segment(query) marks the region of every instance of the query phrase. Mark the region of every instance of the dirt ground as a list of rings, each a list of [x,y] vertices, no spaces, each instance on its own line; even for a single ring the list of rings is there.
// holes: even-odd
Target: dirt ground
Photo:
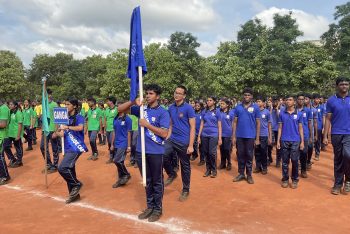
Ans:
[[[333,162],[332,150],[329,146],[326,152],[322,152],[320,161],[315,161],[307,179],[300,179],[299,186],[296,190],[280,188],[281,169],[271,166],[267,175],[254,174],[255,185],[250,185],[245,182],[233,183],[232,178],[237,175],[237,162],[233,160],[233,169],[229,171],[219,171],[217,178],[202,178],[205,166],[197,167],[198,159],[192,163],[192,172],[190,198],[183,203],[177,201],[181,191],[181,175],[177,178],[173,184],[166,188],[163,203],[163,216],[159,222],[151,223],[137,220],[137,214],[145,208],[145,193],[141,183],[141,178],[137,169],[128,167],[132,178],[124,188],[112,189],[112,185],[116,180],[116,166],[112,164],[104,164],[107,159],[107,146],[99,146],[100,158],[96,161],[87,161],[88,153],[82,155],[77,162],[77,176],[84,184],[81,194],[82,198],[79,202],[69,205],[64,204],[67,194],[66,182],[56,173],[48,175],[49,188],[46,189],[44,176],[41,172],[44,166],[44,162],[40,152],[39,145],[35,145],[33,151],[25,152],[24,159],[24,167],[9,169],[12,179],[10,184],[0,187],[0,233],[349,233],[350,225],[347,221],[350,213],[349,196],[343,195],[334,196],[330,194],[330,189],[333,183]]]

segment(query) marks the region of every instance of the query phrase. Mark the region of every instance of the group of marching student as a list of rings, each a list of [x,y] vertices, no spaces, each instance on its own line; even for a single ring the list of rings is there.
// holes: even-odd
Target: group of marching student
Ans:
[[[218,169],[232,170],[231,149],[236,148],[238,167],[238,175],[233,178],[234,183],[245,180],[250,184],[254,183],[252,173],[267,174],[269,165],[273,162],[272,155],[273,144],[276,146],[276,167],[282,167],[281,187],[297,188],[299,180],[299,161],[301,168],[300,177],[307,178],[307,170],[311,170],[313,150],[315,153],[315,160],[319,160],[320,151],[328,142],[328,135],[331,124],[332,143],[334,147],[334,169],[335,183],[332,189],[332,194],[350,193],[350,120],[350,97],[348,96],[349,82],[346,78],[340,78],[336,81],[337,93],[328,100],[322,100],[319,95],[299,94],[297,96],[287,95],[283,98],[270,98],[266,101],[264,97],[253,97],[253,90],[249,88],[243,89],[241,102],[237,103],[232,99],[225,98],[218,100],[213,96],[208,97],[206,101],[186,101],[187,88],[179,84],[174,92],[174,103],[168,107],[168,100],[161,102],[160,96],[162,91],[158,85],[152,84],[145,87],[146,101],[144,105],[144,118],[140,119],[139,99],[116,105],[115,97],[108,97],[106,101],[107,107],[98,104],[94,98],[87,99],[88,108],[81,108],[76,98],[64,102],[69,111],[69,124],[58,127],[51,122],[47,142],[51,141],[53,156],[53,164],[48,153],[47,166],[49,174],[58,171],[67,183],[69,194],[67,203],[79,200],[82,184],[76,177],[75,164],[81,154],[87,151],[84,141],[84,135],[88,134],[91,151],[91,156],[87,158],[94,161],[98,159],[98,150],[96,139],[100,136],[102,146],[107,139],[109,154],[107,163],[115,163],[118,173],[117,180],[112,187],[117,188],[127,184],[131,176],[125,164],[126,157],[130,153],[130,165],[134,165],[142,172],[140,126],[145,128],[146,179],[146,194],[147,208],[139,215],[139,219],[147,219],[152,222],[158,220],[162,214],[162,202],[165,186],[169,186],[178,176],[179,164],[181,169],[182,189],[179,200],[184,201],[189,197],[191,177],[191,162],[199,158],[199,166],[205,165],[204,177],[217,178]],[[26,103],[22,111],[15,102],[0,103],[0,139],[2,148],[0,167],[1,184],[5,184],[10,179],[3,154],[4,150],[9,158],[11,164],[22,161],[23,154],[21,137],[25,127],[23,114],[28,106]],[[65,156],[59,166],[59,138],[64,136]],[[58,105],[52,99],[52,91],[48,90],[50,116],[53,116],[53,108]],[[10,152],[11,142],[15,147],[17,152],[14,156]],[[221,160],[217,166],[217,148],[220,148]],[[33,129],[35,125],[30,116],[29,129]],[[44,157],[44,136],[41,143],[41,149]],[[289,162],[292,162],[292,172],[289,176]],[[163,182],[163,170],[169,176]],[[255,169],[252,168],[255,155]],[[27,139],[34,139],[27,134]],[[17,128],[10,127],[16,123]]]

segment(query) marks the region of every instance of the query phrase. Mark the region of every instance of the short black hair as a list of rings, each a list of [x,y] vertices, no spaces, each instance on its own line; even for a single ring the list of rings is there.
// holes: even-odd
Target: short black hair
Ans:
[[[88,102],[94,102],[92,103],[96,104],[96,99],[95,99],[91,97],[91,98],[88,99]]]
[[[266,98],[264,98],[264,97],[259,95],[259,96],[256,97],[256,101],[259,100],[263,101],[261,102],[266,102]]]
[[[116,98],[112,96],[110,96],[105,99],[108,101],[110,101],[114,104],[116,104]]]
[[[184,94],[187,94],[187,88],[186,87],[182,85],[179,85],[175,88],[180,88],[184,90]]]
[[[253,95],[253,89],[249,87],[248,87],[244,88],[244,89],[242,93],[243,94],[248,93],[252,95]]]
[[[160,86],[156,84],[149,84],[145,86],[145,91],[153,91],[158,95],[160,95],[162,92],[162,90]]]
[[[51,89],[47,89],[47,93],[50,95],[52,95],[53,91]]]
[[[313,96],[309,93],[305,93],[304,96],[311,99],[312,97]]]
[[[316,93],[313,94],[313,99],[317,98],[321,98],[320,94]]]
[[[285,97],[285,99],[292,98],[295,100],[295,95],[291,94],[286,94]]]
[[[349,82],[349,79],[347,77],[343,76],[339,76],[336,80],[336,85],[339,85],[340,82]]]
[[[303,93],[298,93],[297,95],[297,99],[298,98],[301,96],[305,97],[305,94]]]

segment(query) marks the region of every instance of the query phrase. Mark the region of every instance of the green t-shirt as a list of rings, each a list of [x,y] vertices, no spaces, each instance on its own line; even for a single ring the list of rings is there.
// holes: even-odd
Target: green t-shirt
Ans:
[[[113,109],[107,108],[105,112],[106,123],[107,127],[106,125],[106,131],[110,131],[109,132],[114,130],[113,125],[114,118],[118,115],[118,110],[116,105]]]
[[[91,108],[89,109],[87,114],[88,124],[88,131],[99,131],[100,129],[100,119],[104,118],[103,117],[103,114],[100,108],[96,107],[93,111]]]
[[[138,118],[134,115],[127,115],[131,118],[132,122],[132,131],[138,131]]]
[[[31,118],[32,118],[34,114],[34,110],[31,107],[23,109],[23,125],[26,126],[30,126],[31,124]]]
[[[50,121],[49,128],[50,132],[54,132],[56,129],[56,124],[54,122],[54,107],[58,107],[58,104],[56,102],[52,101],[50,102],[49,103],[49,107],[50,117]]]
[[[0,149],[2,149],[2,143],[4,139],[8,137],[8,130],[9,124],[8,124],[10,120],[10,111],[6,104],[2,104],[4,105],[0,106],[0,120],[5,121],[7,122],[7,126],[4,128],[0,128]]]
[[[23,115],[22,111],[18,110],[17,109],[16,113],[11,113],[11,118],[9,126],[8,136],[13,138],[17,138],[18,134],[19,123],[20,124],[24,123],[23,122]],[[21,136],[23,136],[23,125],[22,127],[22,131],[20,135]]]
[[[34,128],[37,128],[38,126],[38,116],[36,112],[37,111],[33,111],[34,124]]]

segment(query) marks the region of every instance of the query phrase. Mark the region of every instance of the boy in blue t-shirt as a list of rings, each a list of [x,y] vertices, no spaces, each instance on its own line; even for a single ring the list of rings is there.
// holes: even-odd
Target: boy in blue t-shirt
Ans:
[[[114,153],[113,161],[117,167],[118,171],[118,179],[116,183],[111,187],[117,188],[126,184],[131,178],[130,174],[127,170],[124,163],[126,156],[131,150],[131,140],[132,122],[131,118],[124,113],[120,112],[114,120],[113,125],[114,132],[112,134],[112,143],[110,148]]]
[[[286,97],[286,108],[280,112],[279,117],[279,124],[277,144],[277,148],[281,149],[282,161],[282,181],[281,185],[283,188],[287,188],[289,184],[289,163],[291,159],[292,165],[292,181],[291,188],[295,189],[297,188],[299,179],[298,179],[299,150],[304,150],[304,141],[302,121],[302,114],[296,110],[295,105],[295,99],[291,94]]]
[[[326,115],[324,107],[321,103],[321,96],[318,94],[314,94],[314,101],[313,106],[316,110],[317,116],[317,135],[318,137],[316,142],[315,143],[315,160],[318,161],[319,159],[321,149],[322,150],[324,150],[325,146],[323,145],[322,138],[323,135],[322,134],[323,129],[325,120],[325,115]]]
[[[326,146],[328,143],[327,137],[330,126],[332,126],[331,131],[331,141],[333,146],[334,156],[334,184],[331,193],[335,195],[340,194],[340,191],[343,187],[343,193],[346,194],[350,193],[350,120],[350,107],[349,84],[349,79],[344,77],[339,77],[336,82],[337,89],[337,93],[328,99],[327,104],[327,114],[323,136],[324,141],[323,142]]]
[[[307,149],[308,147],[307,154],[307,164],[306,168],[307,170],[311,170],[312,166],[311,160],[314,148],[314,145],[318,138],[317,133],[318,135],[317,126],[317,110],[311,105],[311,101],[312,95],[310,94],[305,94],[305,99],[304,106],[310,110],[312,118],[311,123],[311,135],[310,133],[311,139],[308,144]]]
[[[265,98],[259,96],[256,100],[257,105],[259,106],[261,118],[260,119],[260,145],[257,145],[255,149],[256,169],[255,167],[254,173],[260,173],[260,171],[263,175],[267,174],[267,159],[268,145],[271,145],[272,138],[271,119],[270,113],[265,107],[266,102]]]
[[[236,145],[237,150],[238,170],[238,175],[233,180],[233,182],[238,182],[246,179],[249,184],[253,184],[254,182],[252,175],[253,154],[254,150],[254,144],[259,146],[260,142],[260,111],[258,106],[252,102],[253,96],[253,90],[250,88],[245,88],[243,92],[243,102],[236,107],[233,128],[232,145]],[[247,175],[247,178],[245,176],[245,170]]]

